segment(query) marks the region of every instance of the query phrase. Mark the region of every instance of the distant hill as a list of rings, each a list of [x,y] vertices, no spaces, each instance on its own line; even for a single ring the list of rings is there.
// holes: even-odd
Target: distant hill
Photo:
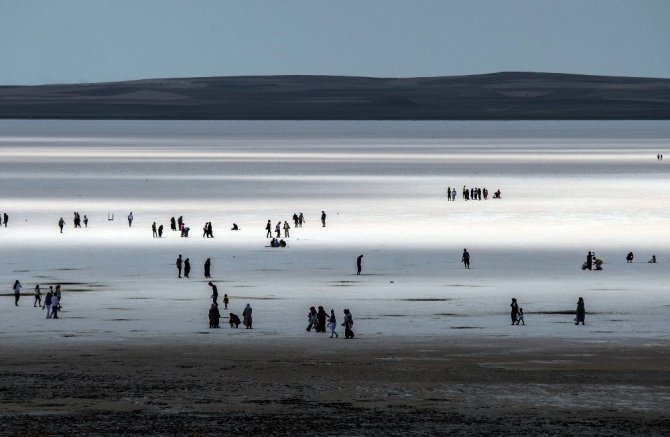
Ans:
[[[609,119],[670,119],[670,79],[614,77],[561,74],[508,72],[492,74],[450,77],[405,78],[399,79],[387,78],[321,76],[262,76],[159,79],[89,84],[0,87],[0,118],[95,119],[185,119],[218,120],[472,120]]]

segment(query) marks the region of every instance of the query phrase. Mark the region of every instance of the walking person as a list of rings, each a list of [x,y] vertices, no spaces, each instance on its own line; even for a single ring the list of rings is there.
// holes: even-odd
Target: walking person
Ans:
[[[323,210],[321,216],[322,227],[326,227],[326,214]]]
[[[585,306],[584,301],[582,297],[579,297],[576,310],[575,325],[579,325],[580,321],[584,326],[585,322]]]
[[[63,233],[63,229],[65,222],[63,218],[61,217],[59,221],[58,220],[58,225],[60,229],[60,233],[62,234]]]
[[[176,222],[174,217],[175,216],[171,217],[170,222],[171,230],[173,231],[177,231],[177,229]]]
[[[344,323],[342,324],[345,328],[345,339],[352,339],[354,338],[354,334],[352,329],[353,325],[353,317],[349,310],[350,309],[344,309]]]
[[[591,271],[593,267],[593,255],[591,251],[589,251],[587,255],[586,262],[586,268]]]
[[[54,294],[58,299],[59,309],[58,307],[59,311],[61,308],[60,308],[62,300],[61,292],[61,288],[60,284],[57,284],[55,290]]]
[[[329,325],[328,325],[331,332],[331,334],[330,338],[334,338],[333,337],[334,334],[336,338],[340,337],[336,331],[337,325],[336,317],[333,309],[331,309],[331,313],[329,319]]]
[[[189,278],[190,271],[191,269],[190,262],[189,258],[186,258],[184,262],[184,276],[185,278]]]
[[[357,267],[357,275],[359,275],[361,274],[362,266],[362,262],[363,254],[362,254],[358,256],[356,261]]]
[[[275,228],[276,238],[281,238],[281,221],[280,221],[276,224]]]
[[[283,226],[284,232],[284,238],[289,238],[289,233],[290,227],[287,221],[285,221]]]
[[[229,299],[227,294],[224,294],[223,302],[224,306],[224,310],[227,310],[228,308]]]
[[[155,220],[152,224],[152,228],[153,238],[157,238],[157,228]]]
[[[46,294],[44,303],[42,307],[43,311],[45,308],[47,311],[46,317],[47,319],[51,318],[51,310],[53,293],[51,290]]]
[[[211,262],[210,258],[207,258],[207,259],[204,264],[204,274],[205,278],[211,278],[210,272]]]
[[[3,213],[3,217],[4,227],[7,227],[8,221],[8,215],[5,211],[5,213]]]
[[[466,269],[470,269],[470,255],[466,248],[464,249],[461,262],[462,261],[464,264],[464,268]]]
[[[519,308],[519,312],[517,318],[517,326],[521,321],[521,324],[525,326],[523,308]]]
[[[51,317],[49,318],[55,319],[59,318],[58,317],[58,312],[60,309],[60,301],[58,297],[54,294],[52,297],[51,302]]]
[[[268,221],[265,228],[267,232],[266,233],[266,238],[271,238],[272,236],[272,229],[271,220],[268,220]]]
[[[182,256],[180,253],[176,261],[176,266],[178,270],[178,278],[181,278],[182,270]]]
[[[164,226],[161,224],[158,228],[158,238],[162,238],[162,237]]]
[[[303,223],[306,222],[306,221],[302,212],[300,212],[298,216],[298,223],[299,227],[302,227]]]
[[[306,329],[307,332],[310,332],[312,328],[317,326],[318,322],[316,309],[312,306],[309,311],[308,314],[308,325]]]
[[[86,214],[85,213],[83,221],[86,229],[88,226],[88,219]]]
[[[317,319],[318,323],[316,328],[316,332],[326,332],[326,324],[327,314],[324,309],[322,305],[318,307],[317,315]]]
[[[42,307],[41,297],[41,293],[40,288],[38,283],[35,287],[34,296],[34,307]]]
[[[519,309],[516,298],[512,298],[512,301],[510,305],[511,309],[511,317],[512,323],[510,324],[514,325],[517,324],[518,326],[519,321],[518,319]]]
[[[128,219],[128,223],[130,228],[132,226],[133,216],[132,210],[127,217]]]
[[[249,303],[247,303],[245,308],[243,312],[243,324],[245,325],[246,329],[253,329],[252,326],[252,309]]]
[[[18,306],[18,303],[20,298],[20,294],[22,289],[22,285],[20,284],[19,280],[16,280],[13,286],[13,291],[15,299],[15,306]]]
[[[218,297],[218,290],[217,286],[210,281],[208,284],[212,289],[212,294],[211,296],[213,304],[214,304],[218,305],[217,301]]]

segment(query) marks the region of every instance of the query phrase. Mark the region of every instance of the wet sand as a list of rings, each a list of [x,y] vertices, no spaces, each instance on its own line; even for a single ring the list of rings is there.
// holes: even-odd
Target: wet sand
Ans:
[[[177,345],[165,340],[129,342],[15,345],[4,347],[0,362],[4,374],[0,383],[2,434],[223,434],[229,432],[245,435],[402,435],[475,434],[666,435],[670,434],[670,373],[669,344],[664,341],[641,341],[575,342],[558,339],[472,338],[392,338],[347,340],[322,338],[254,339],[248,342],[200,341]]]

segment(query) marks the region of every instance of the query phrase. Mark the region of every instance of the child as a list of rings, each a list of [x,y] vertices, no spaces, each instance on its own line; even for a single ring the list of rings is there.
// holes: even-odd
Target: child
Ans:
[[[520,321],[522,325],[525,325],[524,318],[523,308],[519,308],[518,314],[517,317],[517,325],[518,325]]]
[[[227,295],[228,294],[224,294],[223,302],[224,304],[224,310],[227,310],[228,308],[229,299]]]

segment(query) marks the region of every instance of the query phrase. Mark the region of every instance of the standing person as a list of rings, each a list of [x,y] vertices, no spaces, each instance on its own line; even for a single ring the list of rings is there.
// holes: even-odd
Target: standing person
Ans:
[[[83,221],[86,228],[87,228],[88,223],[88,219],[86,214],[85,213]]]
[[[4,213],[3,214],[4,227],[7,227],[8,221],[8,215],[6,212]]]
[[[518,317],[519,311],[519,309],[516,298],[512,298],[512,303],[510,304],[511,308],[511,317],[512,323],[510,324],[514,325],[519,323]]]
[[[180,231],[181,230],[183,222],[183,216],[179,216],[177,220],[177,227]]]
[[[227,294],[224,294],[223,303],[224,305],[224,309],[227,310],[228,308],[229,299]]]
[[[358,256],[356,261],[357,267],[357,275],[359,275],[361,274],[362,266],[362,262],[363,254],[362,254]]]
[[[63,220],[62,216],[58,222],[58,225],[60,229],[60,233],[64,232],[63,231],[63,228],[65,223],[64,218]]]
[[[294,228],[297,228],[299,225],[299,221],[298,216],[295,212],[292,217],[294,222]]]
[[[61,291],[61,287],[59,283],[56,287],[54,294],[58,299],[59,308],[58,308],[60,311],[60,304],[62,301]]]
[[[243,312],[243,323],[246,327],[246,329],[252,329],[252,309],[249,303],[247,303],[245,308]]]
[[[452,201],[455,201],[456,195],[456,189],[454,188],[452,188]]]
[[[212,303],[208,314],[209,320],[209,328],[219,328],[219,320],[221,316],[216,303]]]
[[[312,327],[316,327],[316,326],[318,322],[316,309],[312,306],[309,310],[308,315],[308,325],[306,329],[307,333],[311,331]]]
[[[213,233],[213,231],[212,222],[208,222],[207,228],[207,232],[208,238],[214,238]]]
[[[158,228],[158,237],[161,238],[162,238],[162,237],[164,226],[161,224]]]
[[[317,315],[317,319],[318,323],[317,325],[316,332],[326,332],[326,322],[327,314],[324,309],[322,305],[318,307]]]
[[[298,216],[298,221],[299,227],[302,227],[303,223],[306,222],[306,221],[302,212],[300,212]]]
[[[176,266],[178,270],[178,278],[181,278],[182,268],[182,256],[180,253],[176,261]]]
[[[336,317],[333,309],[331,309],[331,313],[329,319],[329,325],[328,325],[331,332],[331,334],[330,338],[333,338],[333,335],[335,335],[337,339],[339,336],[337,332],[336,333],[337,324]]]
[[[284,238],[289,238],[289,234],[290,226],[287,221],[285,221],[283,226],[284,232]]]
[[[217,286],[210,281],[208,284],[212,289],[212,295],[211,295],[213,303],[218,305],[217,301],[218,297],[218,290]]]
[[[43,311],[46,307],[47,312],[46,319],[51,318],[51,310],[53,293],[51,290],[46,294],[44,304],[42,307]]]
[[[208,257],[204,264],[204,274],[205,278],[211,278],[210,271],[211,261]]]
[[[464,268],[466,269],[470,269],[470,255],[466,248],[464,249],[461,262],[462,261],[464,264]]]
[[[326,214],[323,210],[321,216],[322,227],[326,227]]]
[[[275,225],[276,238],[281,238],[281,221],[280,221]]]
[[[51,302],[51,317],[49,318],[57,319],[58,317],[57,315],[60,308],[60,301],[58,297],[54,294],[52,297]]]
[[[525,325],[524,317],[523,308],[519,308],[519,311],[517,321],[517,326],[521,321],[521,324],[525,326]]]
[[[177,229],[175,218],[174,215],[172,218],[171,216],[170,223],[171,229],[172,231],[176,231]]]
[[[343,326],[345,326],[345,339],[352,339],[354,338],[354,334],[352,329],[353,325],[353,317],[349,310],[350,309],[344,309],[344,315],[345,313]]]
[[[582,297],[579,297],[576,310],[575,325],[579,325],[580,321],[584,326],[585,322],[585,306],[584,301]]]
[[[18,306],[19,298],[20,300],[20,295],[22,287],[19,281],[20,280],[16,280],[13,286],[13,291],[15,299],[15,306]]]
[[[157,228],[155,220],[152,224],[152,228],[153,238],[157,238]]]
[[[35,300],[34,301],[34,307],[42,307],[41,297],[41,293],[40,288],[38,283],[35,287],[34,296]]]
[[[586,267],[588,270],[592,270],[593,266],[593,256],[591,251],[589,251],[587,255],[586,262]]]
[[[128,216],[128,222],[130,228],[132,226],[133,216],[133,215],[132,211],[131,211]]]
[[[190,262],[189,258],[186,258],[184,262],[184,276],[185,278],[189,278],[190,271],[191,269]]]
[[[267,232],[266,233],[266,238],[271,238],[272,236],[272,229],[271,220],[268,220],[268,221],[265,228]]]

